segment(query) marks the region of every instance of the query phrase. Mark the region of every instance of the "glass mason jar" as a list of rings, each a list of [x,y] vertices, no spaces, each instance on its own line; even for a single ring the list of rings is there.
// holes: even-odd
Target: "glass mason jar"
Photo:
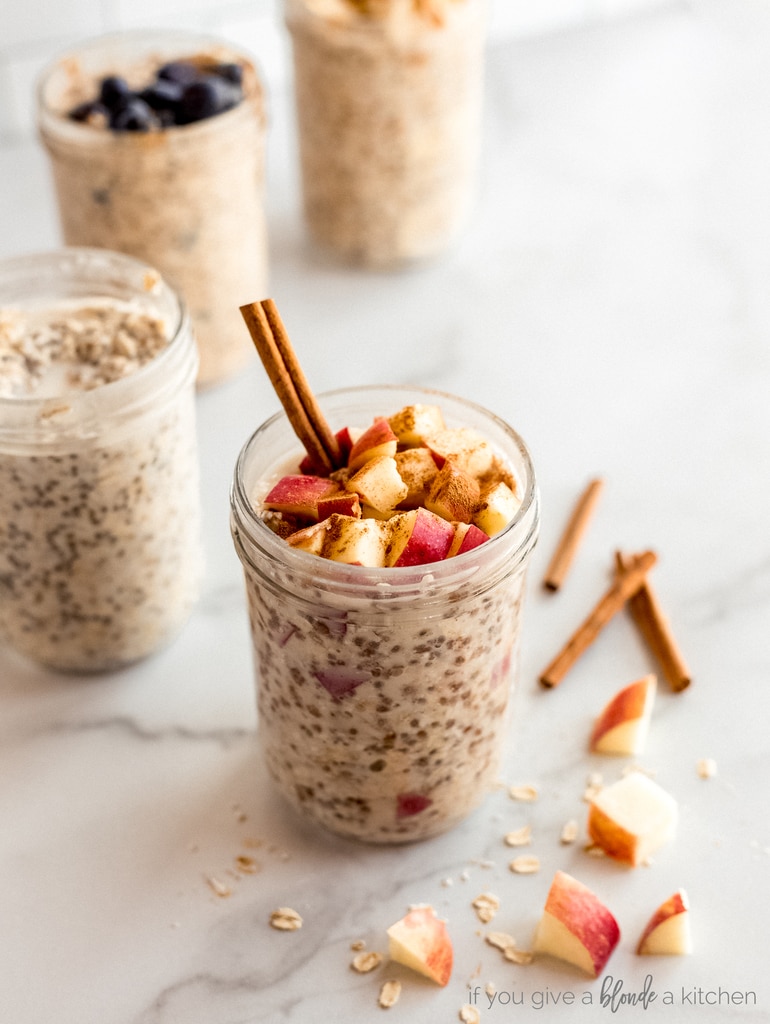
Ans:
[[[183,297],[190,311],[200,355],[198,385],[212,385],[234,374],[253,354],[239,314],[239,306],[267,293],[267,238],[263,205],[266,120],[263,90],[253,63],[243,53],[215,39],[188,33],[155,30],[126,32],[93,39],[59,58],[43,73],[38,88],[38,128],[49,155],[65,245],[101,247],[129,254],[156,267]],[[193,56],[242,65],[244,98],[231,110],[191,123],[147,132],[114,130],[71,120],[67,115],[78,103],[97,97],[102,77],[121,74],[133,85],[147,84],[162,63]]]
[[[286,22],[291,35],[294,63],[294,80],[305,217],[313,239],[350,263],[386,268],[435,256],[447,247],[467,221],[473,203],[480,147],[485,0],[284,0]]]
[[[391,415],[407,403],[439,404],[448,426],[471,426],[484,435],[514,472],[523,504],[507,528],[470,552],[424,566],[374,569],[332,561],[291,547],[259,519],[260,499],[277,475],[294,470],[301,453],[284,413],[272,417],[251,436],[238,457],[231,494],[231,524],[234,543],[244,569],[257,681],[258,729],[269,773],[285,797],[301,813],[336,833],[372,842],[394,843],[427,838],[453,827],[474,809],[496,782],[509,722],[508,715],[520,637],[526,567],[539,531],[539,503],[532,465],[525,444],[505,422],[478,406],[440,392],[408,387],[367,387],[326,393],[319,398],[332,427],[367,426],[376,415]]]
[[[130,258],[102,250],[64,249],[0,262],[0,319],[52,310],[60,318],[93,302],[129,304],[132,309],[164,321],[169,342],[156,356],[125,377],[86,390],[52,387],[31,396],[0,396],[0,640],[38,662],[58,670],[88,672],[114,669],[146,656],[168,641],[186,620],[198,596],[202,571],[195,407],[196,352],[187,311],[171,288],[149,267]]]

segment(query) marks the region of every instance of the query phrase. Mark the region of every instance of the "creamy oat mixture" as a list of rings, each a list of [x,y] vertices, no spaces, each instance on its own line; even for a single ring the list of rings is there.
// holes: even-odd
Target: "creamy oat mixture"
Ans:
[[[456,235],[468,216],[472,200],[480,141],[484,5],[482,0],[286,0],[286,16],[293,43],[295,83],[305,214],[314,238],[351,261],[374,265],[396,264],[434,255]]]
[[[198,122],[150,132],[113,132],[102,124],[76,123],[68,115],[74,106],[93,97],[97,82],[74,58],[55,69],[43,86],[39,125],[41,136],[50,156],[65,244],[98,247],[126,253],[156,267],[183,296],[192,315],[200,357],[199,384],[212,384],[233,374],[250,356],[238,307],[267,291],[267,241],[263,207],[265,111],[263,93],[254,67],[245,64],[243,74],[244,99],[232,110]],[[146,58],[136,66],[104,69],[124,75],[129,82],[144,81],[152,74]],[[224,50],[218,57],[232,59]]]
[[[197,598],[201,572],[193,389],[191,385],[121,422],[119,402],[101,426],[74,437],[67,423],[80,398],[104,388],[126,386],[126,380],[166,348],[169,338],[163,323],[127,305],[94,301],[36,311],[29,321],[21,312],[5,310],[0,320],[0,639],[35,660],[60,670],[101,671],[127,664],[152,652],[182,625]],[[17,400],[38,401],[39,423],[20,441],[5,426],[5,416],[13,417]]]

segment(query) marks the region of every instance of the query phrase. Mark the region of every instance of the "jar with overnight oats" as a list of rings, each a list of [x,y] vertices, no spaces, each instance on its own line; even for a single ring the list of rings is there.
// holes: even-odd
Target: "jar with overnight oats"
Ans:
[[[292,41],[295,95],[305,217],[313,240],[349,262],[376,267],[391,267],[436,256],[454,240],[471,215],[480,151],[485,0],[284,0],[285,17]]]
[[[167,643],[185,623],[198,597],[202,572],[198,460],[195,426],[195,381],[197,357],[188,314],[175,292],[148,265],[108,251],[70,248],[0,262],[0,642],[55,670],[86,673],[113,670],[145,657]]]
[[[215,384],[233,375],[249,357],[237,308],[251,296],[267,292],[268,257],[264,204],[264,155],[266,124],[264,91],[253,61],[242,51],[205,35],[158,30],[125,32],[93,39],[61,56],[43,74],[38,85],[38,128],[50,160],[64,241],[68,245],[105,248],[126,253],[155,266],[184,299],[190,311],[200,355],[198,385]]]
[[[367,387],[327,393],[318,398],[334,430],[367,426],[374,417],[389,416],[408,403],[438,403],[448,425],[471,428],[485,438],[514,481],[519,506],[510,522],[493,536],[469,550],[425,564],[374,567],[326,558],[288,542],[264,514],[263,500],[281,474],[294,473],[302,455],[285,414],[276,415],[257,430],[241,450],[230,494],[233,541],[244,569],[256,676],[259,736],[268,770],[281,793],[301,814],[337,834],[377,843],[396,843],[427,838],[450,829],[477,807],[496,783],[505,748],[518,658],[527,565],[540,528],[538,496],[530,457],[522,440],[504,421],[470,402],[422,388]]]

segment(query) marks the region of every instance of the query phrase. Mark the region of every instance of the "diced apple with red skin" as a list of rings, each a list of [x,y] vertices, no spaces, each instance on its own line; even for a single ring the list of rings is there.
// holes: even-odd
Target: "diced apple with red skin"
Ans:
[[[318,500],[343,490],[338,483],[325,477],[301,474],[291,474],[280,478],[267,494],[263,502],[266,509],[294,515],[309,519],[316,519]]]
[[[591,840],[609,856],[629,866],[635,867],[646,862],[650,855],[674,837],[678,814],[676,800],[643,772],[634,771],[603,789],[592,799],[589,811],[587,830]]]
[[[372,567],[383,567],[385,563],[385,554],[389,538],[388,524],[374,519],[355,519],[342,515],[334,514],[323,523],[327,526],[321,556],[342,563]]]
[[[689,903],[686,892],[680,889],[658,907],[644,928],[636,950],[638,955],[689,955],[692,951],[690,928]]]
[[[424,442],[433,454],[439,468],[449,459],[474,478],[478,479],[490,473],[495,465],[495,454],[490,444],[481,434],[470,428],[448,428],[434,432]]]
[[[520,500],[510,487],[503,480],[498,480],[482,490],[478,506],[473,518],[473,522],[490,537],[502,531],[515,516],[521,504]]]
[[[342,491],[327,498],[319,499],[317,511],[319,521],[327,518],[334,514],[346,515],[357,519],[362,517],[361,504],[357,492]]]
[[[454,526],[435,514],[423,508],[397,514],[389,521],[390,533],[390,540],[386,554],[386,565],[395,567],[421,565],[444,560],[454,537]]]
[[[454,536],[446,557],[449,558],[462,554],[475,548],[489,539],[485,533],[473,524],[461,523],[457,523],[455,526]]]
[[[638,755],[643,751],[648,731],[656,690],[656,677],[650,674],[620,689],[606,705],[596,721],[590,738],[590,747],[592,752],[623,755]]]
[[[315,555],[322,555],[328,526],[328,521],[322,521],[296,531],[286,538],[288,544],[298,550],[302,550]]]
[[[386,456],[393,458],[397,452],[398,440],[387,419],[383,417],[378,417],[369,428],[364,431],[352,446],[347,464],[350,471],[355,472],[367,462],[380,457]]]
[[[442,986],[446,986],[450,979],[453,965],[453,947],[445,923],[437,917],[433,909],[428,906],[418,906],[411,909],[403,918],[387,929],[389,944],[389,954],[391,959],[417,972]]]
[[[395,457],[396,465],[400,476],[408,489],[407,495],[400,504],[402,508],[416,508],[424,505],[432,483],[438,471],[436,464],[429,450],[423,447],[417,447],[398,452]]]
[[[477,509],[480,495],[479,486],[475,479],[448,459],[436,474],[425,502],[425,507],[448,521],[470,523]]]
[[[364,433],[359,429],[346,426],[335,432],[335,437],[339,449],[341,462],[346,465],[348,463],[351,451],[356,441]]]
[[[347,480],[345,486],[348,491],[354,491],[359,495],[362,502],[381,512],[386,512],[395,508],[406,495],[409,490],[399,476],[394,457],[382,455],[369,460]]]
[[[425,443],[425,439],[442,431],[445,427],[443,415],[439,406],[420,403],[406,406],[389,418],[389,422],[400,443],[411,446],[417,446]]]
[[[536,931],[533,947],[535,952],[549,955],[570,963],[592,977],[599,977],[621,936],[617,921],[609,910],[589,888],[565,872],[557,870],[548,894],[543,913]]]

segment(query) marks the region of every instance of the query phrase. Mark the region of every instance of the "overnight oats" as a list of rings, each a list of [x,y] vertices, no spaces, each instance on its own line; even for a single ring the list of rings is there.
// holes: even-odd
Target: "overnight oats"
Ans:
[[[292,41],[295,90],[305,216],[314,239],[348,261],[375,267],[388,267],[437,255],[453,240],[468,218],[474,195],[480,146],[485,0],[283,0]]]
[[[185,622],[198,596],[202,569],[195,411],[196,353],[188,317],[176,294],[146,264],[100,250],[70,249],[0,262],[0,640],[40,663],[59,670],[89,672],[114,669],[143,658],[168,641]]]
[[[200,355],[199,385],[218,383],[238,370],[250,353],[243,345],[238,306],[253,294],[265,293],[267,286],[267,241],[263,206],[265,117],[264,93],[253,63],[239,51],[206,37],[168,32],[136,32],[98,38],[59,59],[41,78],[37,100],[40,135],[50,157],[65,244],[122,251],[153,265],[184,298],[191,314]]]
[[[287,417],[281,413],[264,424],[242,448],[231,494],[233,539],[244,568],[256,668],[259,733],[269,771],[283,795],[302,813],[336,833],[372,842],[391,843],[421,839],[446,831],[468,815],[496,783],[509,722],[512,683],[516,670],[527,562],[536,541],[539,521],[538,500],[531,462],[523,442],[509,426],[482,408],[448,395],[417,388],[379,387],[333,392],[320,397],[343,454],[341,466],[330,474],[316,473],[296,445]]]

